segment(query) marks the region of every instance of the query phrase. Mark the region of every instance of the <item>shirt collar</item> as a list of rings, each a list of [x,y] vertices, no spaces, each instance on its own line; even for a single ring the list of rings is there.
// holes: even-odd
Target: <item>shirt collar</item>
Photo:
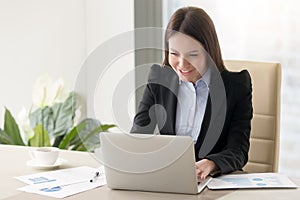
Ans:
[[[206,72],[204,74],[200,79],[196,81],[195,86],[197,88],[201,82],[202,80],[206,85],[208,88],[211,80],[211,70],[209,67]],[[184,81],[179,78],[179,85],[181,85]]]

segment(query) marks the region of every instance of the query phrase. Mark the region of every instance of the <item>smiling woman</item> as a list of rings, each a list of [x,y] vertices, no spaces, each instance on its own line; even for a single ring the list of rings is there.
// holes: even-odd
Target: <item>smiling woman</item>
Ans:
[[[250,75],[246,70],[236,73],[226,70],[223,62],[216,32],[212,21],[203,9],[195,7],[185,7],[177,10],[170,18],[165,34],[165,57],[163,66],[153,65],[149,74],[148,83],[138,109],[131,132],[142,133],[153,133],[155,126],[158,126],[160,134],[171,135],[186,135],[192,137],[195,145],[196,171],[199,178],[204,179],[211,173],[229,173],[233,171],[242,169],[248,160],[250,127],[252,116],[252,88]],[[224,115],[225,121],[220,120]],[[214,127],[214,131],[211,131],[210,127]],[[215,101],[216,97],[220,101]]]
[[[181,79],[187,82],[191,82],[195,84],[197,80],[201,78],[207,70],[205,58],[205,53],[202,51],[205,51],[200,43],[190,37],[180,33],[178,33],[169,38],[169,46],[168,61],[169,63],[177,73],[180,78]]]
[[[256,61],[279,62],[282,66],[282,81],[280,139],[279,172],[295,177],[300,177],[300,173],[299,168],[300,164],[299,157],[300,151],[299,138],[300,127],[299,123],[300,107],[300,90],[300,70],[299,66],[300,60],[299,54],[300,50],[300,42],[299,38],[300,30],[300,2],[293,0],[279,1],[281,0],[267,0],[263,1],[257,0],[245,0],[243,1],[229,0],[224,1],[214,0],[207,1],[203,0],[174,0],[164,2],[164,20],[166,25],[169,18],[174,11],[183,6],[195,5],[205,9],[212,18],[215,23],[224,59],[227,60],[249,60]]]

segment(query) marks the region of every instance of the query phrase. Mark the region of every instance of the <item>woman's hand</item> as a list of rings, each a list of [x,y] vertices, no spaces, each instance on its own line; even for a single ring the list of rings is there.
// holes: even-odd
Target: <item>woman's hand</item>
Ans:
[[[196,163],[196,173],[198,177],[200,180],[204,180],[209,174],[217,170],[218,168],[214,162],[210,160],[206,159],[203,159],[197,162]]]

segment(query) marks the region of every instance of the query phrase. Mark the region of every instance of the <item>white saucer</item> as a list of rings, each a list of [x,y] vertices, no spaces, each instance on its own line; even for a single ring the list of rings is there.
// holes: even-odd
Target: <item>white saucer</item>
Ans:
[[[43,165],[39,163],[34,159],[27,161],[27,166],[33,167],[37,169],[51,169],[56,168],[63,164],[67,162],[67,160],[60,158],[58,158],[56,162],[54,164],[50,165]]]

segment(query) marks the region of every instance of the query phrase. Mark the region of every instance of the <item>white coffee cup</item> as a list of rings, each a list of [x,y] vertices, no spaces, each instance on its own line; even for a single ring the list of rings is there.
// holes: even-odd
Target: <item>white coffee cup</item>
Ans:
[[[40,147],[29,151],[31,158],[35,160],[38,164],[43,165],[53,165],[56,161],[58,158],[59,152],[59,148],[55,147]]]

